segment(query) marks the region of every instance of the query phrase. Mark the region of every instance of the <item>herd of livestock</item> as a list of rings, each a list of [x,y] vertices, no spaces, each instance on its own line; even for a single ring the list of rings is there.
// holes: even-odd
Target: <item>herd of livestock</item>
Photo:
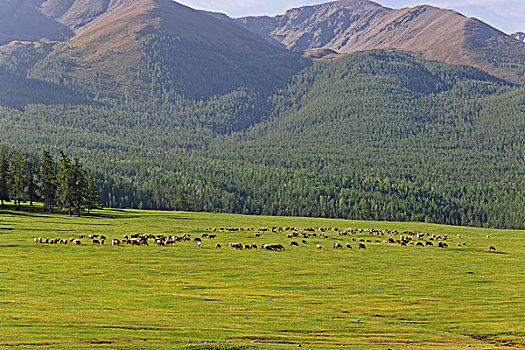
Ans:
[[[409,231],[399,232],[396,230],[355,229],[300,227],[275,227],[258,229],[248,228],[214,228],[208,229],[197,237],[193,237],[189,234],[177,235],[168,235],[136,234],[124,235],[120,238],[111,239],[111,246],[129,245],[134,246],[148,246],[152,244],[160,246],[169,246],[181,242],[195,242],[198,248],[202,248],[204,240],[216,240],[221,233],[249,233],[253,239],[264,239],[268,237],[274,237],[281,232],[287,240],[290,247],[297,247],[303,245],[308,245],[311,240],[316,239],[315,247],[319,250],[325,250],[325,246],[336,250],[345,249],[353,249],[355,243],[355,248],[366,250],[366,243],[373,243],[396,244],[402,246],[436,246],[440,248],[447,248],[451,239],[448,235],[441,235],[421,233]],[[91,234],[86,236],[81,234],[77,237],[68,239],[58,238],[34,238],[34,243],[49,244],[65,244],[82,245],[86,238],[91,245],[104,245],[109,240],[103,235]],[[247,243],[234,242],[227,245],[228,249],[241,250],[259,250],[259,245],[253,242]],[[285,245],[278,243],[272,244],[260,244],[260,249],[267,251],[285,251]],[[334,243],[322,245],[321,240],[333,239]],[[219,242],[210,246],[219,249],[223,247]],[[455,246],[464,247],[467,243],[458,241]],[[456,239],[461,239],[461,235],[457,235]],[[492,246],[488,250],[496,250]]]

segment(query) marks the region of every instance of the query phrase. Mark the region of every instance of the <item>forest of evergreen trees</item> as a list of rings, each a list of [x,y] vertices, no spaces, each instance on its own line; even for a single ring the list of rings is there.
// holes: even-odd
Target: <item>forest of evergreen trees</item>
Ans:
[[[88,211],[99,207],[99,191],[94,182],[78,158],[71,159],[67,154],[60,152],[58,164],[48,151],[43,150],[40,159],[35,159],[31,155],[27,156],[19,152],[12,152],[6,147],[0,147],[0,206],[5,207],[6,202],[13,201],[17,211],[21,209],[22,202],[29,202],[30,207],[36,202],[42,202],[45,211],[53,211],[56,207],[60,208],[70,216],[74,213],[79,216],[86,210]]]
[[[286,86],[267,95],[246,86],[222,95],[196,99],[179,96],[160,79],[152,79],[152,95],[143,101],[133,97],[118,101],[98,100],[86,103],[72,99],[68,104],[41,103],[41,89],[34,89],[36,102],[29,105],[15,99],[10,106],[0,106],[0,141],[16,150],[47,150],[56,155],[63,149],[84,161],[100,191],[100,205],[117,208],[172,209],[266,215],[320,216],[334,218],[432,222],[458,225],[525,229],[525,90],[472,67],[454,66],[384,51],[373,51],[353,54],[331,61],[317,62],[297,74]],[[179,74],[168,67],[165,74]],[[204,91],[206,86],[197,86],[195,91]],[[195,84],[207,84],[196,78]]]

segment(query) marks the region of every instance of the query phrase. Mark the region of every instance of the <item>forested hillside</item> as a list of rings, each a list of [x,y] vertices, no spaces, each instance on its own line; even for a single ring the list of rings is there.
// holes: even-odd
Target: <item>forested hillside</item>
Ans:
[[[525,163],[523,157],[525,145],[525,90],[474,68],[448,65],[384,51],[369,51],[311,64],[292,78],[287,86],[272,92],[271,84],[249,85],[209,97],[196,99],[191,93],[179,94],[162,78],[178,76],[177,67],[166,64],[151,86],[159,91],[144,101],[131,97],[121,100],[94,99],[89,103],[47,104],[14,104],[0,108],[0,142],[18,149],[50,149],[53,153],[64,149],[83,160],[95,173],[103,204],[115,207],[154,208],[168,209],[183,196],[191,202],[193,210],[259,214],[317,216],[393,220],[413,220],[464,225],[525,228]],[[176,49],[170,43],[150,52]]]

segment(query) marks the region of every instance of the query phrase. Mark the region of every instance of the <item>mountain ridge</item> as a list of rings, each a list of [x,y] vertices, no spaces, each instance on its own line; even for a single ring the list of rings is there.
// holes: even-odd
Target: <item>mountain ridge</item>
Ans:
[[[513,33],[511,36],[517,40],[523,42],[525,42],[525,32],[516,32],[517,33]]]
[[[283,15],[272,17],[244,17],[236,19],[250,30],[271,42],[275,41],[292,50],[300,51],[315,48],[331,49],[339,53],[349,53],[357,51],[375,49],[401,50],[448,63],[473,65],[515,82],[521,83],[525,82],[525,45],[518,43],[502,32],[474,18],[468,18],[456,12],[427,5],[420,5],[412,8],[390,9],[367,0],[348,0],[290,9]],[[502,64],[491,62],[501,60]]]

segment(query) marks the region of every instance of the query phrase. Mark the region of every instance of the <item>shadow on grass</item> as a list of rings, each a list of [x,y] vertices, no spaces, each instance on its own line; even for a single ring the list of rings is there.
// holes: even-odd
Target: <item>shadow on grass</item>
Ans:
[[[39,210],[31,211],[18,211],[6,209],[2,209],[4,210],[0,210],[0,215],[9,215],[27,217],[46,217],[50,218],[53,216],[45,215],[41,215],[45,213],[49,213],[50,212],[38,211]]]

